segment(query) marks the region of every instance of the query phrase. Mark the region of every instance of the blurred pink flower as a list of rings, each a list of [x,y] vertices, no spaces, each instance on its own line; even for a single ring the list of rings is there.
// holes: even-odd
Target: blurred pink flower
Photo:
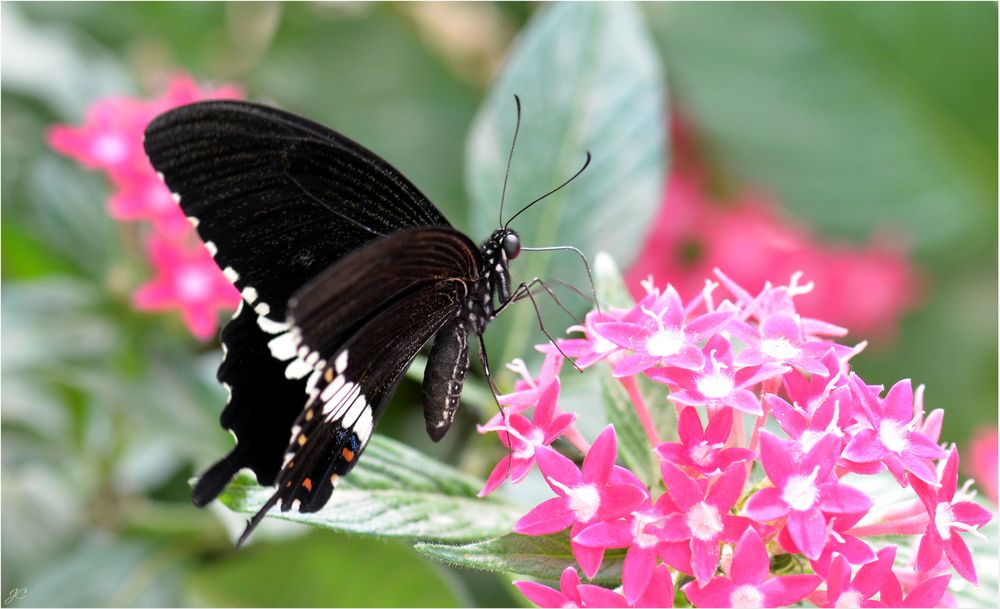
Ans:
[[[998,502],[998,431],[996,426],[984,426],[975,432],[965,452],[963,471],[976,480],[978,488],[994,503]]]
[[[902,314],[920,301],[923,281],[896,237],[876,233],[867,245],[822,242],[807,225],[786,219],[778,200],[749,188],[725,199],[712,194],[708,175],[692,145],[690,128],[675,119],[674,138],[678,146],[678,156],[668,178],[665,197],[639,255],[625,277],[636,298],[643,292],[639,282],[651,275],[670,281],[686,299],[701,291],[703,278],[711,275],[712,268],[724,268],[731,278],[754,291],[769,281],[782,283],[792,272],[803,271],[818,287],[800,300],[799,309],[803,315],[823,318],[869,336],[891,338]]]
[[[978,580],[970,551],[960,536],[959,532],[968,532],[982,536],[977,529],[992,520],[992,514],[982,506],[971,501],[955,501],[959,457],[957,449],[953,447],[949,454],[942,473],[940,487],[935,488],[911,473],[909,477],[915,491],[923,503],[930,517],[925,534],[921,538],[917,554],[916,567],[918,571],[927,571],[936,566],[943,553],[962,577],[975,584]]]
[[[770,577],[770,560],[763,541],[758,533],[752,528],[747,528],[735,547],[729,577],[716,577],[703,586],[694,580],[682,587],[689,600],[698,607],[775,607],[791,605],[803,599],[819,585],[821,580],[818,576],[805,574]]]
[[[85,167],[105,172],[114,190],[108,202],[108,214],[120,221],[147,220],[153,229],[147,246],[160,277],[139,289],[133,299],[136,309],[154,311],[180,309],[188,327],[197,338],[206,339],[214,336],[218,323],[217,310],[235,310],[240,296],[205,251],[199,246],[197,236],[177,202],[150,165],[142,146],[143,134],[147,124],[159,114],[173,108],[206,99],[241,98],[243,93],[236,87],[227,85],[214,90],[202,89],[190,75],[176,75],[169,82],[163,94],[151,100],[117,97],[98,100],[87,113],[84,124],[79,126],[55,125],[48,130],[46,138],[53,149],[76,160]]]
[[[190,331],[197,337],[203,339],[213,336],[216,330],[219,310],[234,310],[241,299],[236,289],[219,270],[212,257],[204,247],[178,245],[153,234],[149,243],[149,254],[157,273],[157,277],[137,290],[133,297],[134,304],[138,310],[157,311],[179,309]]]

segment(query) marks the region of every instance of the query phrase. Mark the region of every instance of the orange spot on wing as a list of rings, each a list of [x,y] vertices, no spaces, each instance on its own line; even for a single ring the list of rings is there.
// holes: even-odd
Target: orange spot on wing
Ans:
[[[343,456],[345,460],[349,461],[349,462],[353,460],[355,455],[353,451],[352,451],[348,448],[344,447],[342,451],[342,456]]]
[[[304,446],[307,442],[307,438],[304,434],[300,434],[297,441],[300,446]]]
[[[305,419],[307,422],[312,420],[314,416],[314,411],[315,410],[312,409],[308,410],[305,416]]]
[[[306,488],[306,490],[311,492],[312,488],[312,482],[310,478],[305,478],[302,482],[302,486]]]
[[[327,369],[324,375],[326,382],[331,383],[334,377],[334,369],[332,368],[327,368]]]

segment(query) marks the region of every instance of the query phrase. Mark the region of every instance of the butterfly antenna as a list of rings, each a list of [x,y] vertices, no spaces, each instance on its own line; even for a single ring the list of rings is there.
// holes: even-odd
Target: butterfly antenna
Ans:
[[[246,528],[236,543],[236,549],[240,548],[249,538],[252,533],[262,521],[269,510],[276,504],[279,499],[279,493],[275,492],[264,505],[248,522]]]
[[[514,134],[508,157],[502,190],[499,217],[499,223],[503,225],[503,211],[506,191],[507,189],[512,159],[519,131],[521,119],[521,104],[518,95],[515,94],[514,97],[516,105],[516,122]]]
[[[586,154],[586,159],[583,165],[574,175],[557,187],[531,202],[521,209],[504,224],[504,229],[506,229],[512,221],[522,213],[540,201],[557,192],[569,184],[583,173],[589,165],[592,157],[589,151]]]

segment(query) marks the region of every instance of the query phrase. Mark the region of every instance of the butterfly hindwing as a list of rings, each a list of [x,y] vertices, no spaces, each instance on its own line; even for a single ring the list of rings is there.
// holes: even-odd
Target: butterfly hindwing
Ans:
[[[338,477],[347,473],[358,459],[399,380],[422,346],[451,320],[459,319],[470,286],[479,276],[478,250],[464,235],[448,228],[425,228],[397,232],[343,258],[294,296],[290,310],[292,324],[287,335],[295,349],[289,367],[309,367],[308,402],[293,426],[284,467],[277,479],[276,499],[286,511],[297,501],[299,511],[316,511],[327,501]]]

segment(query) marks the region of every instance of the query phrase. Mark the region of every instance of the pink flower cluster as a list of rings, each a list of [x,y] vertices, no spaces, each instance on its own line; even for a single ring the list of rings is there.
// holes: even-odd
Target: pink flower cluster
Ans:
[[[808,227],[788,220],[775,197],[748,189],[725,199],[711,193],[711,180],[696,151],[687,126],[675,116],[673,134],[675,155],[664,199],[639,256],[625,277],[634,295],[642,295],[641,280],[647,276],[670,277],[680,294],[688,299],[700,291],[703,278],[719,267],[740,284],[757,290],[767,281],[780,281],[799,269],[817,282],[816,290],[798,300],[799,312],[829,320],[872,338],[889,339],[902,314],[918,302],[922,289],[920,275],[908,260],[900,237],[887,233],[877,234],[870,243],[862,247],[846,243],[823,243]]]
[[[510,452],[497,466],[481,494],[492,492],[507,479],[516,484],[536,467],[555,496],[534,507],[515,524],[514,533],[545,536],[568,530],[575,565],[566,565],[558,591],[534,582],[514,582],[529,599],[543,607],[672,606],[676,589],[693,605],[707,607],[776,607],[807,600],[819,606],[935,606],[945,596],[952,569],[972,584],[978,579],[964,535],[975,534],[993,515],[972,500],[967,486],[957,489],[958,451],[938,445],[943,411],[924,412],[922,387],[915,392],[907,379],[885,391],[862,380],[848,363],[865,345],[845,346],[837,341],[847,330],[798,313],[795,300],[811,290],[794,275],[789,285],[766,287],[755,295],[716,270],[718,282],[710,282],[687,304],[671,285],[662,291],[645,280],[645,295],[632,308],[592,312],[577,330],[583,337],[559,341],[562,351],[584,368],[606,361],[609,372],[634,394],[639,374],[666,387],[668,403],[633,399],[636,415],[652,442],[646,448],[660,459],[660,480],[646,482],[619,464],[616,429],[608,425],[590,445],[575,428],[575,416],[558,408],[562,355],[549,345],[540,375],[534,379],[521,361],[512,366],[522,376],[513,393],[500,397],[511,413],[479,428],[482,433],[495,432]],[[900,487],[913,490],[907,503],[884,505],[858,488],[862,476],[891,476]],[[620,588],[612,590],[581,582],[579,573],[594,579],[611,549],[625,549]],[[667,408],[670,403],[677,412],[676,439],[660,443],[649,408]],[[913,564],[896,564],[896,547],[880,536],[922,534]],[[552,447],[560,437],[584,455],[580,466]],[[716,298],[721,284],[728,296]]]
[[[104,171],[114,189],[108,203],[109,215],[123,222],[146,221],[151,230],[146,233],[148,254],[159,276],[136,291],[132,301],[137,309],[150,311],[179,310],[192,334],[201,339],[213,338],[217,330],[219,310],[235,310],[240,298],[234,286],[223,276],[210,255],[202,246],[179,206],[150,164],[143,150],[142,141],[146,125],[159,114],[172,108],[206,99],[241,98],[239,88],[226,86],[210,91],[203,90],[189,76],[178,76],[172,79],[163,95],[151,100],[117,97],[101,99],[90,108],[83,126],[57,125],[48,130],[47,139],[53,149],[74,159],[86,168]]]

